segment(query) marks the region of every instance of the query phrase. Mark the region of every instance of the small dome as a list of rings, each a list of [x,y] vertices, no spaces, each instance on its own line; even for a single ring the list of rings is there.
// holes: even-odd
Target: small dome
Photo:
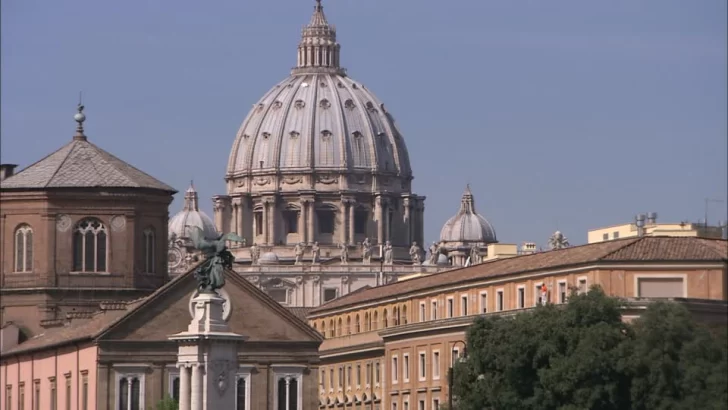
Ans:
[[[457,214],[448,220],[444,225],[441,231],[440,240],[446,242],[479,242],[492,243],[497,242],[495,230],[491,224],[482,216],[475,211],[474,200],[471,190],[468,186],[461,200],[461,207]]]
[[[438,255],[437,265],[441,266],[445,266],[450,264],[449,260],[447,256],[443,254],[439,254],[441,255]]]
[[[264,265],[269,265],[278,264],[279,260],[279,259],[276,253],[272,252],[264,252],[260,257],[258,261],[259,264]]]
[[[168,232],[170,239],[173,235],[179,238],[185,238],[189,237],[189,227],[199,227],[207,238],[215,238],[219,235],[211,218],[206,214],[199,210],[197,192],[191,183],[185,194],[185,203],[182,211],[179,212],[170,219],[168,225]]]

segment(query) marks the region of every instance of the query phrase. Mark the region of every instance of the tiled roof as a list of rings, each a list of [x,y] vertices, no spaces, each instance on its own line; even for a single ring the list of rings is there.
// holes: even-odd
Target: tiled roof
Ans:
[[[307,323],[307,317],[310,312],[313,308],[311,307],[287,307],[288,311],[289,311],[298,318],[303,321]]]
[[[84,187],[137,188],[146,188],[172,192],[176,190],[87,141],[80,139],[75,139],[63,147],[5,180],[0,183],[0,189],[32,189]]]
[[[314,314],[362,303],[435,288],[445,284],[460,283],[479,280],[485,278],[599,262],[632,262],[705,261],[724,262],[728,261],[728,241],[724,240],[687,237],[643,237],[608,241],[515,257],[495,260],[465,268],[446,271],[422,277],[372,288],[362,292],[356,292],[334,300],[310,311]]]

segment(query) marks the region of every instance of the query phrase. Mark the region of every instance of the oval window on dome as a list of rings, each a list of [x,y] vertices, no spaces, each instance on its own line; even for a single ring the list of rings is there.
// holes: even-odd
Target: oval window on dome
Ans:
[[[322,109],[326,109],[330,108],[331,104],[328,99],[322,99],[319,104],[319,105]]]
[[[350,109],[348,110],[352,110],[355,108],[355,104],[354,104],[353,100],[349,99],[347,99],[344,104],[345,108]]]
[[[294,104],[294,107],[298,109],[301,109],[305,107],[305,102],[302,100],[296,100]]]

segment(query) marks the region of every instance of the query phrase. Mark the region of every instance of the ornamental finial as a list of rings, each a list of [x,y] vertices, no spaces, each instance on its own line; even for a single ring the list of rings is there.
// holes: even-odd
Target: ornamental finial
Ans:
[[[85,107],[82,103],[82,91],[79,94],[79,101],[77,107],[77,112],[74,116],[74,119],[77,123],[76,133],[74,136],[74,140],[86,140],[86,136],[84,135],[83,122],[87,119],[83,111]]]

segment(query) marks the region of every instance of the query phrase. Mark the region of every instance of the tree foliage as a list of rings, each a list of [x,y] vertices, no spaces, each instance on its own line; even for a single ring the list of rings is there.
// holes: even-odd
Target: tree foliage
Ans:
[[[178,410],[179,408],[177,401],[175,400],[170,396],[166,396],[165,398],[159,401],[156,405],[156,410]]]
[[[566,306],[547,305],[510,317],[481,317],[470,328],[467,338],[469,355],[466,361],[456,364],[454,392],[458,409],[642,409],[716,408],[728,398],[727,354],[725,328],[717,335],[696,324],[682,305],[664,302],[649,307],[643,316],[631,325],[621,321],[621,301],[607,296],[596,286],[584,295],[573,294]]]

